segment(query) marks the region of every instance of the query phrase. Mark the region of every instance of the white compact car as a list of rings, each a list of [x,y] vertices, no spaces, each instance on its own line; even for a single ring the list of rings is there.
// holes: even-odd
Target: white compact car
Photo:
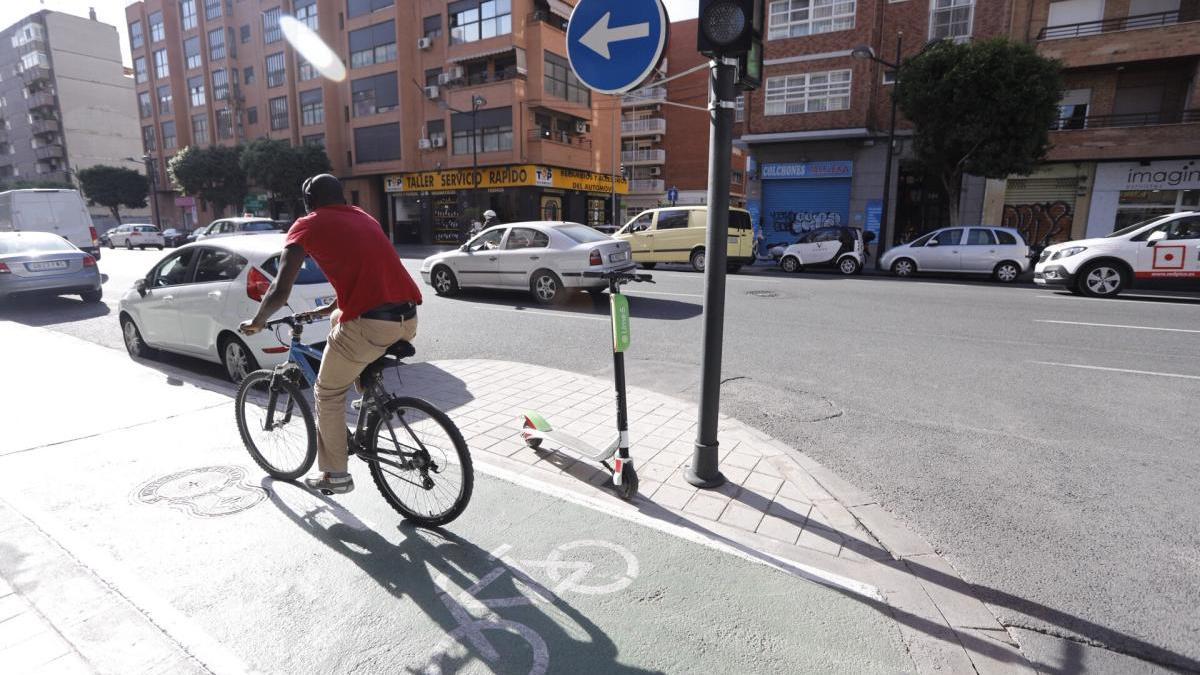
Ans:
[[[607,281],[585,277],[584,272],[600,272],[634,268],[629,242],[611,238],[590,227],[578,223],[537,221],[495,226],[485,230],[458,249],[437,254],[424,260],[421,267],[422,278],[440,295],[454,295],[460,288],[475,287],[528,290],[538,303],[547,304],[561,301],[571,289],[602,290],[607,287]]]
[[[1037,285],[1061,285],[1073,293],[1096,297],[1114,297],[1126,288],[1150,286],[1186,290],[1200,290],[1200,211],[1175,213],[1140,222],[1112,233],[1106,237],[1072,241],[1048,247],[1042,253],[1035,267],[1034,281]]]
[[[1014,282],[1029,268],[1029,247],[1016,229],[984,226],[970,226],[940,229],[922,236],[911,242],[891,248],[883,254],[881,264],[896,276],[908,277],[920,272],[932,272],[987,275],[998,281],[1006,283]]]
[[[278,234],[249,237],[228,237],[187,244],[165,256],[119,302],[119,318],[124,340],[131,357],[150,357],[156,349],[222,363],[231,380],[238,382],[249,372],[283,362],[287,357],[287,335],[278,336],[269,330],[247,337],[236,332],[240,323],[253,317],[277,272],[285,235]],[[275,316],[314,309],[329,303],[336,296],[331,285],[312,259],[306,259],[286,307]],[[305,332],[305,339],[314,343],[327,339],[329,322],[313,324]]]
[[[123,245],[126,249],[154,247],[161,251],[164,247],[165,241],[162,232],[152,225],[146,224],[122,224],[106,232],[109,248],[114,248]]]
[[[276,233],[280,231],[273,220],[253,217],[235,217],[216,220],[208,225],[194,231],[192,240],[197,241],[208,238],[232,236],[242,234],[254,234],[258,235]]]
[[[817,228],[802,234],[796,242],[783,248],[778,257],[781,268],[786,272],[792,273],[804,270],[825,267],[835,268],[845,275],[857,274],[862,271],[864,258],[864,242],[862,229],[843,226]]]

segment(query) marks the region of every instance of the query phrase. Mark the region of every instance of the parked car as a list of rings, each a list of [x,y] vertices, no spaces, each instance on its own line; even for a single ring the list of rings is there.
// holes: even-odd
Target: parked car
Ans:
[[[43,232],[18,232],[0,232],[0,301],[16,295],[46,294],[51,295],[79,294],[84,302],[99,303],[102,297],[101,278],[95,258],[59,235]]]
[[[15,231],[38,231],[59,235],[81,250],[89,254],[97,261],[101,258],[99,237],[79,191],[66,189],[21,189],[0,192],[0,232]]]
[[[188,241],[188,232],[174,228],[169,228],[161,233],[166,247],[177,247],[182,245]]]
[[[988,275],[1003,283],[1013,283],[1030,267],[1029,248],[1021,235],[1016,229],[984,226],[968,226],[940,229],[922,236],[913,241],[887,250],[882,257],[882,265],[897,276],[908,277],[918,273],[932,272]]]
[[[216,220],[206,226],[196,229],[193,241],[198,241],[208,238],[229,236],[241,234],[278,234],[275,222],[269,219],[254,217],[235,217]]]
[[[135,247],[143,250],[152,247],[163,250],[165,242],[163,235],[155,226],[147,224],[122,224],[107,232],[108,246],[112,248],[123,246],[131,251]]]
[[[815,268],[835,268],[845,275],[858,274],[863,268],[865,247],[863,229],[844,226],[820,227],[807,232],[800,236],[795,243],[785,247],[780,253],[779,262],[781,268],[786,272],[792,273]]]
[[[251,237],[225,237],[184,245],[161,259],[135,286],[124,294],[119,304],[119,321],[127,350],[133,357],[150,357],[158,350],[187,355],[223,364],[230,379],[236,382],[259,367],[271,367],[286,360],[287,346],[270,330],[249,337],[237,333],[238,324],[254,316],[277,271],[285,237],[278,233]],[[331,285],[314,261],[306,258],[290,297],[289,306],[274,316],[325,306],[336,296]],[[325,322],[306,328],[305,338],[317,343],[326,340],[329,324]]]
[[[703,271],[706,259],[705,250],[707,230],[707,206],[687,206],[650,209],[641,213],[626,224],[615,237],[630,244],[635,262],[648,269],[652,269],[659,263],[688,263],[697,271]],[[730,272],[737,272],[743,265],[754,262],[754,237],[749,211],[731,207],[729,214],[727,264]]]
[[[1073,293],[1096,297],[1113,297],[1129,287],[1149,287],[1200,290],[1200,210],[1170,214],[1140,222],[1112,233],[1105,237],[1073,241],[1046,247],[1035,266],[1034,279],[1035,284],[1063,286]]]
[[[629,243],[612,239],[588,226],[576,223],[536,221],[515,223],[490,227],[457,249],[430,256],[422,262],[421,276],[439,295],[450,296],[467,287],[480,287],[528,290],[537,302],[547,304],[560,301],[573,289],[584,289],[598,292],[607,287],[607,281],[583,277],[585,271],[608,271],[634,268]]]

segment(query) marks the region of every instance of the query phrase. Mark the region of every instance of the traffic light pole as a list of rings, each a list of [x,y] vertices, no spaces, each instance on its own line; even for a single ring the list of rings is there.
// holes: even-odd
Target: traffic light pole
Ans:
[[[698,430],[691,465],[685,469],[684,477],[692,485],[703,488],[716,488],[726,481],[718,467],[718,422],[723,342],[723,326],[727,263],[730,180],[737,58],[717,57],[711,63],[709,107],[711,120],[709,149],[708,210],[705,270],[703,355]]]

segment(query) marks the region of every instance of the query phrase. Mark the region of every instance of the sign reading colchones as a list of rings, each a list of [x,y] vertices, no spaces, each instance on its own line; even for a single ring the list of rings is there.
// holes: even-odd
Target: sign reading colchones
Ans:
[[[590,171],[533,165],[484,166],[474,172],[469,168],[390,175],[385,178],[385,188],[387,192],[409,193],[414,192],[449,192],[474,188],[544,187],[567,190],[601,193],[609,193],[613,187],[612,175]],[[619,176],[616,181],[616,193],[623,194],[628,193],[628,181]],[[472,180],[473,172],[477,182]]]

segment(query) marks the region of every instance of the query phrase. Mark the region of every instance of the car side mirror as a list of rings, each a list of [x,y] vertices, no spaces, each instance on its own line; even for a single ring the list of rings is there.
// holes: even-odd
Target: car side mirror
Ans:
[[[931,247],[935,247],[939,245],[939,244],[938,240],[934,239],[929,241],[926,245],[927,246]]]
[[[866,231],[862,236],[864,243],[868,244],[875,240],[875,233],[870,231]]]
[[[142,278],[135,281],[134,287],[141,297],[145,297],[148,293],[146,279]]]
[[[1167,237],[1167,233],[1161,230],[1153,233],[1148,237],[1147,244],[1148,247],[1151,247],[1155,246],[1157,242],[1165,240]]]

